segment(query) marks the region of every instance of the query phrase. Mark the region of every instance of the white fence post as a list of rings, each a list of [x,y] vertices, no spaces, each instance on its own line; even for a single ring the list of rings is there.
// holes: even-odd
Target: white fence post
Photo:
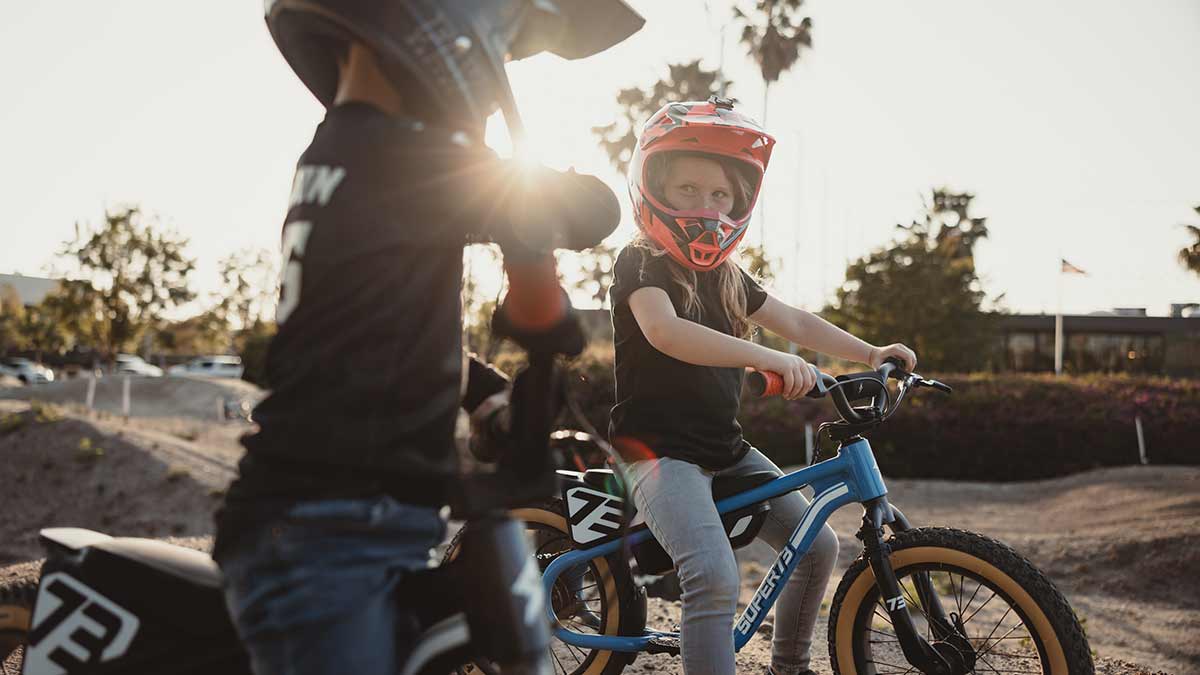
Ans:
[[[1146,453],[1145,443],[1144,439],[1143,426],[1139,415],[1135,417],[1135,424],[1137,436],[1139,452],[1140,462],[1143,466],[1148,464],[1148,459]]]
[[[94,405],[96,384],[96,378],[94,372],[88,377],[86,396],[86,408],[90,411],[94,409]]]
[[[123,388],[122,399],[122,409],[125,420],[127,421],[130,415],[130,376],[124,374],[122,388]]]
[[[805,445],[805,457],[806,465],[811,465],[814,454],[814,440],[812,424],[806,422],[804,431]]]

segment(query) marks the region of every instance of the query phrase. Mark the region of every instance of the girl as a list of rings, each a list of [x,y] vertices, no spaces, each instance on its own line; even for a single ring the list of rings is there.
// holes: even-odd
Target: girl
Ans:
[[[917,361],[913,352],[900,343],[876,348],[807,312],[787,305],[765,291],[729,257],[745,232],[775,140],[725,100],[713,97],[704,103],[669,103],[647,122],[630,162],[629,185],[640,235],[617,256],[611,297],[616,355],[616,401],[609,433],[624,454],[637,508],[675,562],[682,589],[681,653],[687,675],[734,674],[733,621],[739,590],[738,566],[710,495],[713,476],[781,470],[744,440],[736,418],[745,367],[778,372],[784,377],[784,397],[795,400],[815,385],[815,375],[804,359],[746,341],[752,322],[811,349],[878,367],[888,356],[900,357],[911,370]],[[771,668],[776,675],[808,673],[813,628],[838,550],[837,536],[826,525],[787,583],[777,605]],[[778,551],[793,533],[808,503],[797,491],[774,500],[760,536]]]

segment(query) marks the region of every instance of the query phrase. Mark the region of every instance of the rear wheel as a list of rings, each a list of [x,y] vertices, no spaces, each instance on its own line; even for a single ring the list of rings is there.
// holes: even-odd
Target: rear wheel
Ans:
[[[20,580],[0,586],[0,674],[16,673],[20,671],[24,647],[26,643],[32,616],[33,603],[36,596],[37,585],[35,580]]]
[[[645,596],[635,587],[628,566],[615,555],[592,559],[585,568],[565,572],[556,582],[548,599],[561,625],[571,630],[588,634],[611,635],[638,635],[643,630],[645,618]],[[557,556],[573,549],[561,500],[552,500],[541,504],[510,511],[510,516],[523,523],[529,536],[529,545],[543,571]],[[617,675],[631,662],[634,655],[602,650],[588,650],[570,645],[551,637],[551,663],[556,675]],[[479,675],[498,671],[492,664],[473,663],[459,669],[460,674]],[[447,561],[456,557],[462,534],[461,530],[452,540],[444,556]]]
[[[1093,675],[1094,668],[1087,641],[1071,607],[1051,582],[1031,563],[1004,544],[971,532],[942,528],[920,528],[899,533],[890,539],[890,559],[914,624],[920,634],[937,649],[960,661],[959,672],[1067,675]],[[834,597],[829,624],[829,651],[834,673],[844,675],[898,675],[916,672],[901,652],[896,632],[881,599],[875,577],[865,558],[859,557],[845,573]],[[929,613],[935,602],[966,637],[971,649],[966,649],[952,637],[939,643]],[[916,581],[920,575],[928,575],[935,598],[921,598]]]

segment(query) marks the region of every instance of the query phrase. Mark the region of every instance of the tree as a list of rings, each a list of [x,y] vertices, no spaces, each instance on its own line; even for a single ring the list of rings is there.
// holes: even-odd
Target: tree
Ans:
[[[1183,225],[1196,240],[1192,244],[1181,249],[1178,253],[1178,259],[1183,266],[1196,274],[1200,275],[1200,227],[1185,224]],[[1195,206],[1194,211],[1200,216],[1200,206]]]
[[[210,309],[181,321],[165,323],[159,326],[154,334],[157,347],[168,353],[188,355],[222,353],[229,349],[231,341],[230,327],[224,316],[215,309]]]
[[[45,353],[62,355],[74,342],[61,316],[53,305],[49,306],[44,302],[26,309],[20,327],[26,347],[36,352],[35,360],[41,361]]]
[[[803,49],[812,47],[812,22],[809,17],[799,18],[799,12],[804,0],[756,0],[753,11],[746,11],[735,4],[733,11],[734,19],[743,26],[740,41],[747,49],[747,53],[759,65],[764,85],[762,123],[766,124],[769,87],[785,72],[792,68],[799,60]]]
[[[24,347],[24,336],[22,330],[22,325],[25,313],[23,304],[17,291],[10,285],[2,285],[0,289],[0,355],[11,349],[18,350]]]
[[[613,271],[618,250],[610,245],[602,243],[585,251],[577,252],[561,251],[557,254],[560,260],[559,269],[574,268],[579,269],[579,275],[563,283],[567,289],[587,293],[600,309],[606,307],[608,292],[613,280]],[[569,265],[561,264],[566,258],[573,262]]]
[[[138,207],[127,207],[105,212],[104,223],[98,228],[76,226],[76,240],[66,243],[61,255],[74,261],[86,285],[73,285],[74,301],[90,309],[99,306],[100,314],[92,332],[96,346],[106,358],[136,343],[144,332],[158,322],[164,312],[192,300],[195,294],[188,286],[188,275],[194,270],[194,261],[183,255],[187,240],[172,232],[162,232],[155,222],[147,222]]]
[[[903,234],[889,246],[877,249],[847,267],[845,284],[838,289],[835,302],[823,310],[828,320],[873,344],[903,342],[916,350],[921,363],[931,370],[976,370],[987,364],[993,352],[997,314],[981,310],[986,297],[976,273],[973,258],[973,246],[988,235],[983,218],[971,218],[967,212],[974,195],[935,189],[923,220],[897,226]]]
[[[44,314],[56,323],[70,346],[82,344],[92,347],[102,342],[102,328],[105,324],[104,309],[101,296],[88,280],[61,280],[56,289],[44,297],[39,307]]]
[[[759,246],[743,245],[740,249],[739,254],[747,272],[756,279],[765,284],[769,284],[775,279],[774,268],[775,260],[767,256],[765,247]]]
[[[498,274],[501,267],[501,254],[496,244],[470,246],[464,249],[464,277],[461,298],[464,316],[465,346],[469,351],[486,356],[488,361],[498,346],[498,341],[492,336],[490,327],[491,319],[496,307],[496,296],[485,291],[484,285],[480,283],[480,276],[488,274]],[[501,278],[494,278],[496,284],[502,283]]]
[[[241,249],[221,259],[218,263],[221,285],[216,297],[215,313],[233,327],[240,330],[250,328],[255,322],[268,319],[273,313],[279,294],[279,275],[277,257],[265,249]]]
[[[621,90],[617,96],[617,101],[622,110],[622,117],[610,125],[593,127],[592,131],[599,139],[615,168],[622,173],[626,171],[636,145],[637,133],[648,118],[669,102],[704,100],[719,91],[721,85],[719,71],[702,69],[699,59],[688,63],[668,65],[668,78],[657,82],[647,89],[632,87]],[[725,85],[727,89],[732,83],[727,81]]]

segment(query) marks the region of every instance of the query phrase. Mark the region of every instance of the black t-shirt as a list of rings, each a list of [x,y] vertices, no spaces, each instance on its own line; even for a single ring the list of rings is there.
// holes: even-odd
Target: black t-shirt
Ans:
[[[689,461],[716,471],[738,462],[748,449],[737,418],[745,369],[701,366],[679,361],[657,350],[647,341],[629,306],[628,297],[641,287],[658,287],[666,292],[679,316],[726,334],[733,334],[730,319],[721,309],[717,273],[697,273],[698,312],[686,313],[681,289],[672,280],[668,266],[677,264],[665,256],[657,256],[641,246],[627,246],[617,257],[610,297],[614,329],[617,402],[611,413],[610,435],[613,439],[632,438],[648,445],[655,454]],[[745,287],[748,315],[758,310],[766,300],[766,291],[744,271],[739,270]]]
[[[253,412],[260,431],[243,439],[247,451],[226,500],[225,513],[267,510],[269,504],[301,500],[389,494],[406,503],[444,505],[459,469],[453,436],[461,393],[463,369],[460,297],[464,243],[504,238],[516,216],[555,220],[565,231],[611,231],[620,216],[613,192],[595,177],[545,170],[535,199],[517,189],[520,177],[487,148],[453,132],[386,114],[360,103],[332,107],[299,162],[283,230],[284,269],[279,312],[279,331],[269,347],[266,370],[273,391]]]

